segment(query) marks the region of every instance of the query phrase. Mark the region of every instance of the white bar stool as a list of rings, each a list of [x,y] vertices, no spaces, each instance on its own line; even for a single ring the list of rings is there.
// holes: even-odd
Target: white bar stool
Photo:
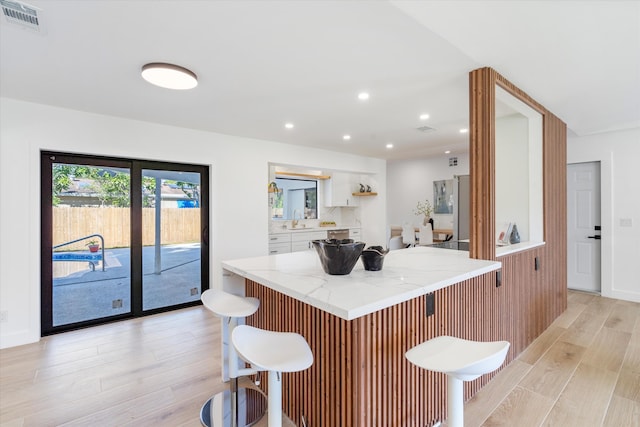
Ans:
[[[464,410],[463,381],[471,381],[482,375],[493,371],[502,365],[505,359],[510,343],[506,341],[484,342],[472,341],[449,336],[439,336],[416,346],[406,352],[405,357],[412,363],[421,368],[446,374],[448,379],[447,406],[447,427],[464,427]]]
[[[281,373],[302,371],[310,367],[313,363],[313,355],[309,346],[304,338],[297,333],[269,331],[245,325],[240,325],[232,332],[232,342],[240,357],[261,371],[268,371],[268,427],[282,427],[282,394]]]
[[[230,389],[215,395],[206,402],[201,409],[201,423],[207,427],[230,426],[235,427],[239,426],[238,411],[238,377],[257,374],[257,369],[240,368],[238,356],[233,345],[228,344],[228,369],[230,381]],[[222,318],[222,327],[227,329],[229,339],[238,324],[238,320],[251,315],[257,311],[260,303],[257,298],[249,297],[243,297],[220,290],[209,289],[201,294],[201,300],[204,306],[215,315]],[[240,388],[245,400],[264,401],[264,396],[257,390],[246,388]],[[241,420],[240,425],[254,425],[265,413],[255,413],[253,419],[247,415]],[[225,409],[231,410],[225,415]],[[230,405],[225,404],[230,401]]]

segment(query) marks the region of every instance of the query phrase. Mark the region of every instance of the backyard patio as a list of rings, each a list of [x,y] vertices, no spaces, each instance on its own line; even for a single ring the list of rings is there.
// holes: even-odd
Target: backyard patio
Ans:
[[[89,262],[54,261],[54,264],[60,263],[81,264],[81,270],[53,278],[53,325],[57,326],[126,313],[131,310],[131,300],[130,283],[131,279],[130,248],[125,248],[105,249],[103,261],[98,261],[94,271]],[[200,243],[161,245],[160,255],[161,263],[159,272],[155,273],[155,246],[144,246],[142,250],[143,266],[143,309],[147,310],[199,300],[201,291],[200,286],[201,280]]]

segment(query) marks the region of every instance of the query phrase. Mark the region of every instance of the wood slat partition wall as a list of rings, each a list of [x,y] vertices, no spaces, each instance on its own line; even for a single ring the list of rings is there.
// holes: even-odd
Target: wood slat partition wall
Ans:
[[[483,236],[495,236],[495,106],[495,85],[497,73],[492,69],[487,67],[472,71],[469,76],[470,140],[470,195],[471,199],[470,226],[470,257],[477,259],[495,259],[495,243],[493,238],[487,239]]]
[[[512,83],[491,68],[485,67],[471,72],[469,77],[470,99],[470,161],[471,201],[470,232],[471,236],[470,257],[478,259],[496,259],[495,248],[495,86],[499,86],[538,112],[543,116],[543,160],[545,235],[546,243],[551,232],[555,235],[566,236],[566,124]]]
[[[512,255],[499,258],[503,263],[503,276],[520,281],[518,285],[537,292],[529,301],[535,299],[536,305],[543,313],[535,318],[540,324],[532,330],[539,331],[566,309],[567,300],[566,277],[566,124],[540,104],[491,68],[486,67],[471,72],[469,77],[470,87],[470,166],[471,194],[470,257],[480,259],[496,259],[495,240],[495,86],[499,86],[543,115],[543,175],[544,247],[525,255]],[[531,262],[537,255],[541,265],[540,275],[530,276]],[[544,286],[536,287],[537,281],[542,281]],[[525,263],[522,257],[528,257]],[[514,301],[508,303],[524,303]]]
[[[507,340],[513,343],[507,358],[508,363],[528,345],[548,318],[537,319],[539,313],[535,308],[537,290],[517,286],[520,278],[505,280],[506,284],[496,288],[496,274],[490,273],[435,292],[436,313],[427,318],[424,296],[351,321],[344,320],[249,280],[246,281],[246,294],[261,299],[260,310],[246,320],[248,324],[265,329],[298,332],[306,338],[314,354],[314,366],[303,372],[283,375],[283,404],[285,412],[298,426],[302,415],[311,426],[428,426],[446,418],[446,376],[417,368],[405,359],[404,352],[427,339],[446,334],[477,340]],[[464,385],[467,400],[493,377],[494,372]],[[260,386],[266,389],[266,380]],[[522,335],[523,324],[527,333]]]
[[[567,151],[566,147],[567,131],[566,124],[554,115],[547,111],[544,115],[543,165],[544,189],[543,203],[545,215],[544,226],[545,245],[542,258],[544,275],[543,279],[548,285],[544,299],[553,307],[556,317],[567,309],[567,180],[566,176],[567,166]]]

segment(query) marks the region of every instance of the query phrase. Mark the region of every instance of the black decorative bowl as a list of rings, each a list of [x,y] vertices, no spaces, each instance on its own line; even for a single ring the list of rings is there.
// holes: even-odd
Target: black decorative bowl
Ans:
[[[365,242],[355,242],[351,239],[328,239],[326,240],[313,240],[312,242],[321,262],[323,269],[327,274],[334,275],[346,275],[351,272],[364,248]]]
[[[362,251],[361,258],[362,262],[366,271],[379,271],[382,269],[385,255],[388,253],[388,249],[383,249],[382,246],[370,246],[370,247]]]

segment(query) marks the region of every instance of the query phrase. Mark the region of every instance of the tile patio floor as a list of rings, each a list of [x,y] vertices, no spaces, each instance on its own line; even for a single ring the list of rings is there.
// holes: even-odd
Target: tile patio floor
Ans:
[[[56,326],[126,313],[131,309],[130,280],[130,248],[105,249],[106,268],[103,272],[100,264],[93,272],[87,263],[84,269],[63,277],[55,278],[53,282],[53,325]],[[143,309],[146,310],[198,300],[200,296],[200,243],[189,244],[167,245],[161,247],[161,274],[154,274],[155,247],[151,246],[143,247]]]

